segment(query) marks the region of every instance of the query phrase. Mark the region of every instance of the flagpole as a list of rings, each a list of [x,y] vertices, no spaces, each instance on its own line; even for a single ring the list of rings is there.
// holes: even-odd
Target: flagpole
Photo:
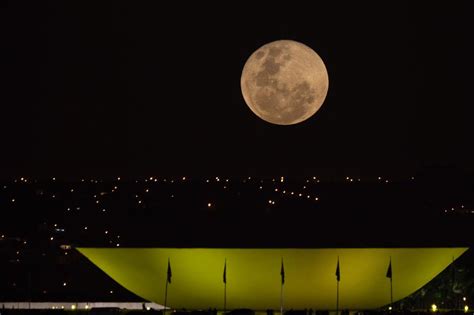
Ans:
[[[281,277],[281,284],[280,301],[280,309],[281,315],[283,315],[283,293],[284,277],[285,277],[284,270],[283,259],[282,257],[281,264],[281,273],[280,271]]]
[[[164,306],[163,315],[166,315],[167,302],[167,298],[168,284],[168,278],[166,279],[165,294],[165,299]]]
[[[223,275],[224,289],[224,315],[226,312],[226,287],[227,283],[226,270],[227,269],[226,266],[226,259],[225,259]]]
[[[282,282],[281,287],[280,303],[280,307],[281,315],[283,315],[283,284]]]
[[[391,300],[390,304],[392,311],[393,309],[393,287],[392,282],[392,278],[391,276],[390,280],[391,298],[390,296]]]
[[[391,261],[391,255],[390,258],[390,307],[392,311],[393,309],[393,275]]]
[[[170,259],[168,258],[167,276],[166,277],[165,294],[164,306],[163,315],[166,315],[167,303],[167,299],[168,285],[171,281],[171,274]]]
[[[340,274],[339,259],[339,255],[337,261],[336,276],[337,284],[336,301],[336,315],[340,314],[339,313],[339,290]]]

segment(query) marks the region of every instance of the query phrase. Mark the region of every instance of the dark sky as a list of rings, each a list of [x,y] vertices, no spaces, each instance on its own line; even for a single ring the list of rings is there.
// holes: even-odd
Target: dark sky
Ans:
[[[431,167],[444,167],[468,172],[474,167],[472,93],[468,95],[467,60],[472,54],[468,49],[469,32],[468,11],[461,3],[415,7],[411,5],[337,4],[310,7],[306,1],[285,4],[235,1],[212,4],[157,1],[146,3],[128,1],[65,7],[61,1],[32,5],[4,4],[0,18],[4,35],[1,63],[5,89],[1,96],[0,135],[1,144],[0,169],[2,176],[35,175],[80,176],[85,175],[208,174],[223,173],[240,175],[253,173],[272,174],[412,174]],[[262,44],[279,39],[297,40],[313,48],[327,64],[330,81],[329,93],[323,107],[309,121],[293,126],[272,125],[261,120],[247,108],[240,91],[240,74],[247,57]]]

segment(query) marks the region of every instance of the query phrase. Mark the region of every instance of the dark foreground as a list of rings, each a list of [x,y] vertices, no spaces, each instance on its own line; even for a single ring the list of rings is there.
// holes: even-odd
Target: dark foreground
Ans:
[[[152,310],[137,310],[111,309],[103,308],[105,309],[77,310],[50,310],[46,309],[42,310],[26,310],[4,309],[0,310],[0,315],[43,315],[47,314],[62,315],[112,315],[116,314],[125,315],[143,314],[144,315],[164,315],[162,311]],[[428,311],[411,311],[407,310],[399,311],[372,311],[340,311],[339,314],[342,315],[356,314],[365,315],[376,315],[389,314],[393,315],[404,314],[422,315],[437,314],[474,314],[471,310],[467,312],[459,310],[438,310],[435,312],[427,310]],[[336,315],[336,311],[316,311],[310,313],[306,311],[285,311],[284,315],[307,315],[311,314],[318,315]],[[177,315],[216,315],[216,313],[211,311],[173,311],[166,314]],[[232,315],[255,315],[255,312],[250,310],[235,310],[221,314]],[[273,314],[273,312],[266,312],[266,314]]]

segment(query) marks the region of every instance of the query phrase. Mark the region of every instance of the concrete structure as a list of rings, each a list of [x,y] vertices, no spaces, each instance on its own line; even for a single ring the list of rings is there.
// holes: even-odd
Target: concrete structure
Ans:
[[[284,260],[285,280],[283,288],[284,309],[336,309],[336,267],[338,256],[340,261],[339,304],[340,309],[371,309],[390,304],[390,279],[386,277],[390,259],[392,267],[393,283],[393,300],[397,301],[411,294],[426,284],[465,252],[468,248],[359,248],[309,249],[263,249],[135,248],[77,248],[81,253],[124,287],[147,300],[164,304],[168,259],[170,260],[172,275],[171,282],[168,286],[167,305],[173,308],[200,309],[216,308],[222,310],[224,302],[224,286],[223,279],[224,261],[227,260],[227,309],[240,308],[250,308],[255,310],[280,309],[281,277],[281,261]]]
[[[93,308],[116,307],[121,309],[138,310],[143,309],[143,303],[137,302],[0,302],[0,311],[2,308],[7,309],[54,309],[77,310],[85,310]],[[156,309],[161,309],[164,307],[155,303],[145,302],[145,308]]]

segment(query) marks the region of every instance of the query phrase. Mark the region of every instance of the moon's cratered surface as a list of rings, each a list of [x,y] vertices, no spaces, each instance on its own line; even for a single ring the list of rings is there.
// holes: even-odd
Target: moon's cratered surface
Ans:
[[[314,50],[299,42],[288,40],[279,40],[267,44],[259,48],[249,57],[243,69],[241,79],[241,90],[246,103],[257,116],[270,123],[281,125],[290,125],[300,123],[315,114],[323,104],[328,91],[329,81],[326,68],[321,58]]]

